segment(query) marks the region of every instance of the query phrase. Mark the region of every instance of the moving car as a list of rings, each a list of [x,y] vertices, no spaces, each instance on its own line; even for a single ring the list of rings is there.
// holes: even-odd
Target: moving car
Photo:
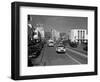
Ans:
[[[57,45],[56,52],[61,53],[65,53],[66,51],[66,49],[64,45],[59,45],[58,47]]]
[[[54,45],[54,41],[52,40],[48,40],[48,45],[49,47],[53,47]]]

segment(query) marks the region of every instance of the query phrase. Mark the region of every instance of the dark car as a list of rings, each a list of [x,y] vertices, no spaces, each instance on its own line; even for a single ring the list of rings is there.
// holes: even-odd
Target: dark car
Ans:
[[[39,58],[38,57],[41,53],[43,46],[44,45],[40,42],[38,43],[30,42],[28,46],[28,65],[30,66],[34,65],[32,63],[33,59]]]

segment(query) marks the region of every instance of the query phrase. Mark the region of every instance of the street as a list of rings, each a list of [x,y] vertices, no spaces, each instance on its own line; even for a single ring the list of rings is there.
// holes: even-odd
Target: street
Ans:
[[[40,56],[37,60],[39,63],[40,61],[39,67],[40,65],[44,66],[48,66],[53,65],[51,66],[56,65],[74,65],[83,64],[87,64],[87,56],[86,55],[73,50],[66,47],[66,53],[57,53],[56,50],[56,46],[52,47],[48,47],[46,44]]]

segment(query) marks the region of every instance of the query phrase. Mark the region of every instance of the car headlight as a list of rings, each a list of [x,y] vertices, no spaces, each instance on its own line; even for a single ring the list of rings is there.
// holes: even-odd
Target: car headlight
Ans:
[[[66,49],[63,50],[66,51]]]

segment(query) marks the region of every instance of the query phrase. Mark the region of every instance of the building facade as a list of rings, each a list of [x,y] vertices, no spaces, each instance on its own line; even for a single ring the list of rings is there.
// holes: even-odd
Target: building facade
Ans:
[[[56,41],[60,38],[60,34],[57,30],[53,29],[52,30],[52,39]]]
[[[41,34],[41,38],[44,39],[45,38],[45,34],[44,29],[43,27],[37,27],[36,30]]]
[[[69,38],[71,42],[77,42],[82,43],[83,42],[87,42],[88,38],[87,30],[85,29],[72,29],[71,31],[70,29]]]

